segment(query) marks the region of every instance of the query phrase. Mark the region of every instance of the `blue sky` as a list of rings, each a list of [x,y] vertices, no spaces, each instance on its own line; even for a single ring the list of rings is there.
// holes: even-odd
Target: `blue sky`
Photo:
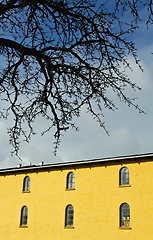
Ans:
[[[34,136],[30,144],[21,143],[20,155],[23,160],[23,165],[26,165],[30,162],[34,164],[39,164],[40,161],[47,163],[70,161],[85,159],[101,158],[115,156],[146,153],[153,152],[153,109],[152,105],[153,101],[153,55],[150,53],[153,52],[153,28],[151,25],[147,31],[145,22],[141,22],[139,31],[129,37],[135,42],[138,49],[138,55],[140,59],[144,70],[143,74],[135,64],[133,59],[129,55],[129,60],[133,69],[133,72],[127,71],[128,75],[132,81],[137,83],[143,90],[136,92],[132,92],[131,89],[127,89],[127,94],[134,97],[137,97],[136,101],[139,105],[147,114],[139,114],[138,111],[131,107],[130,108],[123,103],[116,100],[118,110],[114,112],[108,110],[104,110],[105,117],[104,120],[109,131],[110,136],[107,136],[105,132],[92,118],[86,111],[85,106],[82,110],[81,117],[75,120],[79,127],[79,132],[75,132],[75,130],[70,130],[64,135],[56,157],[53,154],[53,144],[54,140],[53,136],[53,132],[50,132],[41,138],[40,133],[44,123],[43,119],[37,120],[35,124],[38,134]],[[11,147],[9,144],[9,140],[6,129],[12,123],[12,119],[6,121],[0,120],[0,168],[16,166],[20,161],[14,156],[10,156]]]

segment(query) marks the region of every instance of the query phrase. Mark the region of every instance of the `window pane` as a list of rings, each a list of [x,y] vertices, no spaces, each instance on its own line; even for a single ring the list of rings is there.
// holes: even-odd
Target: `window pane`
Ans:
[[[130,208],[128,204],[126,203],[125,203],[121,205],[120,210],[120,219],[121,217],[120,222],[120,226],[122,226],[129,227],[130,225]]]
[[[25,205],[22,209],[21,214],[21,225],[27,225],[28,211],[28,209]]]
[[[121,169],[120,172],[120,185],[128,185],[129,183],[129,172],[128,168],[125,167]]]
[[[66,226],[69,225],[73,226],[73,220],[74,210],[72,205],[68,205],[66,209]]]
[[[30,177],[28,176],[24,178],[24,184],[23,191],[30,191]]]
[[[67,181],[67,188],[74,188],[75,186],[75,176],[73,172],[72,172],[68,174]]]

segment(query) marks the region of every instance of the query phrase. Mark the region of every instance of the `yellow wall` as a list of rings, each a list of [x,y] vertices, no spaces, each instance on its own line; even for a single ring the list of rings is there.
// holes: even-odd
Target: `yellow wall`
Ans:
[[[100,164],[98,165],[91,164],[87,166],[68,169],[50,169],[50,171],[17,174],[0,176],[0,240],[51,240],[102,240],[100,239],[109,240],[149,240],[153,239],[153,162],[148,162],[134,163],[134,162],[114,164],[113,162],[105,165]],[[130,215],[131,229],[119,229],[119,207],[124,202],[128,203],[130,207]],[[69,229],[64,228],[65,220],[65,209],[68,204],[72,204],[74,208],[74,229]],[[122,166],[127,166],[130,173],[130,187],[119,187],[119,171]],[[20,217],[21,209],[25,204],[28,208],[28,228],[20,228]],[[75,190],[66,191],[66,180],[67,174],[71,171],[75,172]],[[30,176],[30,193],[22,193],[23,184],[23,180],[26,175]]]

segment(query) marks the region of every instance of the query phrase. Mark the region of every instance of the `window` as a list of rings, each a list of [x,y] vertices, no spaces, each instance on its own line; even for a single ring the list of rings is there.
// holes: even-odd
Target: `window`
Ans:
[[[30,178],[31,177],[27,176],[24,178],[23,187],[23,191],[30,191]]]
[[[73,172],[70,172],[67,176],[67,189],[70,189],[75,188],[75,176]]]
[[[21,219],[20,226],[27,226],[28,213],[28,209],[27,206],[23,206],[21,210]]]
[[[73,221],[74,213],[74,209],[72,205],[68,205],[66,208],[66,213],[65,222],[65,226],[73,226]]]
[[[127,167],[123,167],[122,169],[121,167],[120,174],[120,185],[129,185],[129,169]]]
[[[120,227],[130,227],[130,208],[128,204],[127,203],[123,203],[120,207]]]

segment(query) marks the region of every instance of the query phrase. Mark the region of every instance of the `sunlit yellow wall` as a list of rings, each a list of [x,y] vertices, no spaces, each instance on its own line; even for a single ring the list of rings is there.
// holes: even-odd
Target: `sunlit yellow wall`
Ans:
[[[0,240],[61,240],[103,240],[149,240],[153,239],[153,162],[145,162],[145,158],[143,162],[139,163],[129,162],[130,163],[123,162],[106,164],[77,166],[76,168],[50,169],[50,171],[35,172],[0,176]],[[131,229],[119,229],[119,207],[124,202],[128,203],[130,207],[131,219]],[[119,187],[119,169],[124,166],[128,166],[130,174],[130,187]],[[74,208],[74,228],[70,229],[64,228],[65,220],[65,209],[68,204],[72,204]],[[20,217],[21,209],[25,204],[28,208],[28,228],[20,228]],[[67,174],[71,171],[75,172],[75,190],[66,190],[66,180]],[[23,180],[26,175],[30,176],[31,183],[30,188],[30,193],[22,193],[23,184]]]

